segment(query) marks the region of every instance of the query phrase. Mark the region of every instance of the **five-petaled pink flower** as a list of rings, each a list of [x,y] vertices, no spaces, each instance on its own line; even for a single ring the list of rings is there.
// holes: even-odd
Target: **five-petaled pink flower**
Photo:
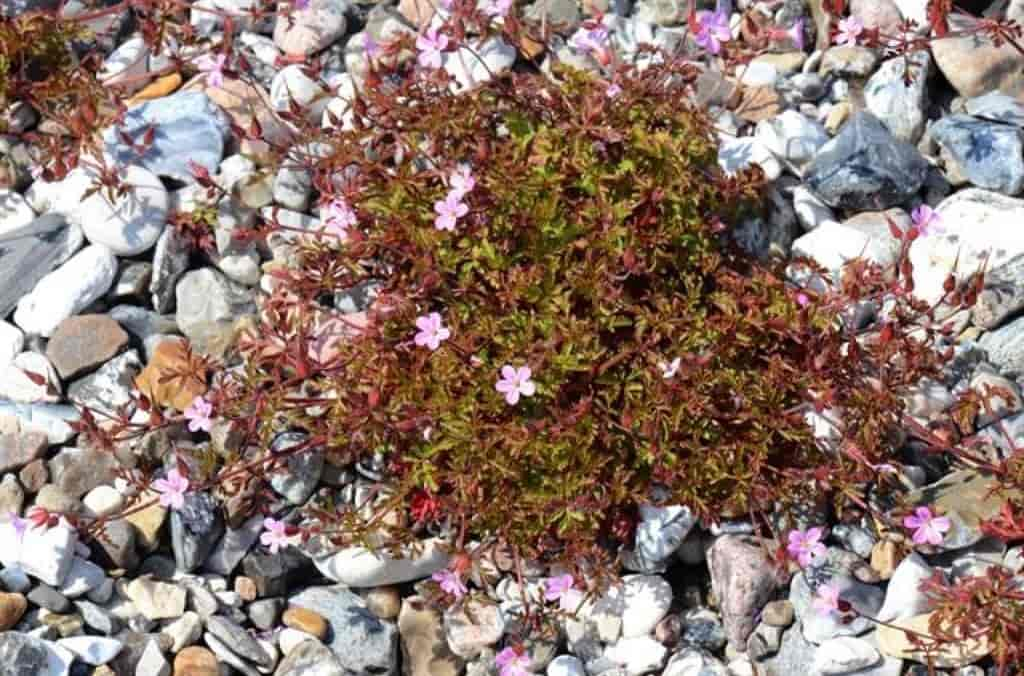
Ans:
[[[924,237],[931,235],[944,233],[944,229],[941,224],[941,216],[928,205],[922,204],[914,209],[911,214],[913,225],[916,229],[919,236]]]
[[[812,603],[814,610],[821,615],[827,616],[840,611],[840,593],[838,587],[834,584],[830,583],[820,585],[817,590]]]
[[[615,98],[619,96],[622,92],[622,87],[617,83],[612,83],[608,85],[605,91],[605,96],[608,98]]]
[[[951,521],[946,517],[934,516],[930,508],[926,506],[920,506],[915,509],[915,514],[904,517],[903,524],[906,528],[914,530],[913,539],[914,543],[921,544],[940,545],[944,538],[944,534],[951,529]]]
[[[463,195],[453,189],[443,200],[435,201],[434,208],[435,212],[438,214],[434,222],[435,228],[442,231],[449,230],[454,230],[457,220],[468,213],[468,206],[461,201]]]
[[[507,647],[496,655],[495,662],[500,669],[499,676],[530,676],[530,659],[528,655],[520,652],[511,647]]]
[[[819,527],[813,527],[805,531],[797,530],[791,530],[788,535],[787,551],[803,568],[809,565],[815,560],[825,555],[827,550],[821,540],[823,533],[823,529]]]
[[[283,521],[271,518],[265,518],[263,522],[264,531],[260,537],[261,544],[269,548],[270,554],[277,554],[280,549],[286,547],[290,544],[290,538],[287,532],[287,526]]]
[[[796,295],[796,300],[797,304],[803,307],[807,306],[810,302],[810,298],[807,294],[799,291]]]
[[[599,25],[589,29],[581,28],[576,32],[571,40],[571,46],[581,52],[589,53],[594,52],[600,52],[604,49],[609,36],[608,30],[603,26]]]
[[[573,587],[574,583],[574,579],[572,575],[567,573],[562,575],[543,579],[544,591],[544,598],[548,601],[558,601],[560,609],[572,612],[578,608],[583,596],[581,592]]]
[[[362,40],[364,52],[369,59],[377,58],[381,52],[381,46],[372,36],[369,32],[364,32]]]
[[[438,32],[438,28],[432,27],[417,38],[416,46],[419,51],[418,60],[419,65],[425,68],[437,69],[441,67],[442,63],[442,52],[448,45],[449,41],[447,36]]]
[[[730,18],[728,10],[724,7],[720,7],[713,12],[706,10],[698,13],[698,28],[695,38],[697,44],[712,54],[716,55],[720,53],[722,44],[731,40]]]
[[[325,229],[343,239],[347,238],[348,229],[356,225],[357,221],[357,217],[354,211],[348,204],[344,198],[338,197],[331,201],[326,208],[324,221]]]
[[[188,429],[193,432],[202,431],[209,432],[212,426],[212,421],[211,417],[214,406],[202,396],[197,396],[185,410],[183,414],[188,423]]]
[[[189,480],[180,474],[176,468],[169,471],[165,479],[157,479],[153,484],[153,488],[160,494],[159,502],[162,506],[177,510],[182,508],[184,504],[184,498],[189,488]]]
[[[458,194],[460,198],[465,196],[475,188],[476,180],[472,173],[472,169],[468,165],[464,165],[450,175],[449,180],[449,184],[452,194]]]
[[[436,312],[432,312],[427,315],[421,316],[417,318],[415,324],[419,330],[414,337],[414,343],[421,347],[426,346],[432,351],[437,350],[442,342],[450,337],[450,330],[443,326],[442,320],[440,314]]]
[[[839,21],[838,28],[838,32],[835,37],[835,41],[837,45],[856,46],[859,38],[864,30],[864,25],[862,21],[856,17],[852,16]]]
[[[206,81],[209,86],[218,88],[223,86],[224,79],[224,75],[223,71],[225,67],[227,58],[225,54],[219,54],[215,56],[204,55],[197,59],[196,64],[200,71],[206,73]]]
[[[491,17],[506,17],[512,6],[512,0],[490,0],[483,10],[485,14]]]
[[[449,569],[443,569],[434,573],[430,578],[438,583],[440,587],[444,592],[453,596],[458,599],[465,595],[469,590],[462,580],[459,574]]]
[[[536,391],[535,383],[531,380],[532,372],[530,368],[526,366],[516,368],[510,365],[504,365],[501,370],[502,379],[496,382],[495,386],[496,390],[504,394],[506,402],[510,405],[516,405],[521,396],[531,397]]]

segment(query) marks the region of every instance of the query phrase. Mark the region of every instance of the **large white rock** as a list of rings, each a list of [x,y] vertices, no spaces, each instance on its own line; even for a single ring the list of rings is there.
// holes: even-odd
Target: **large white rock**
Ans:
[[[809,257],[834,274],[840,272],[847,262],[856,258],[862,258],[886,266],[895,261],[899,250],[899,242],[892,237],[886,225],[881,221],[877,224],[858,223],[853,218],[843,223],[827,222],[795,240],[793,244],[793,254]]]
[[[794,110],[787,111],[758,123],[754,137],[761,142],[781,160],[795,167],[801,167],[813,158],[819,149],[829,141],[829,135],[822,124]]]
[[[672,586],[662,577],[654,575],[628,575],[623,577],[623,584],[611,588],[595,605],[594,613],[613,612],[622,618],[622,637],[629,638],[644,636],[650,633],[661,619],[667,614],[672,602]]]
[[[114,659],[123,647],[122,643],[116,639],[96,636],[74,636],[58,640],[57,644],[70,652],[81,661],[94,666],[99,666],[107,663]]]
[[[18,566],[26,573],[51,586],[60,587],[72,566],[78,540],[77,532],[61,519],[57,526],[50,528],[34,528],[29,525],[20,537],[11,521],[0,522],[0,561],[5,567]]]
[[[815,651],[812,672],[823,676],[845,674],[874,666],[881,661],[881,655],[871,644],[864,640],[852,637],[839,637],[822,642]]]
[[[760,165],[768,180],[775,180],[782,174],[783,168],[781,163],[769,147],[762,140],[752,137],[733,137],[725,135],[719,135],[718,163],[726,174],[732,175],[754,164]]]
[[[314,559],[317,569],[325,576],[334,581],[353,587],[361,588],[395,584],[425,578],[447,566],[450,558],[440,539],[431,539],[422,544],[422,549],[418,555],[411,555],[406,558],[394,558],[383,552],[372,552],[362,547],[348,547],[328,556]]]
[[[50,337],[60,323],[84,309],[107,292],[113,283],[117,272],[117,259],[107,247],[100,245],[92,245],[82,250],[56,270],[42,278],[31,293],[21,299],[14,314],[14,322],[27,333]]]
[[[299,65],[289,65],[279,71],[274,77],[271,83],[269,94],[271,104],[275,111],[284,112],[290,110],[290,101],[294,100],[301,108],[305,109],[307,119],[313,123],[319,123],[323,113],[329,101],[329,95],[319,83],[308,77]]]
[[[68,173],[61,181],[47,182],[41,179],[34,181],[25,193],[25,197],[32,208],[38,213],[55,213],[64,216],[69,224],[81,225],[79,207],[85,194],[94,184],[95,175],[81,167],[77,167]]]
[[[165,228],[169,201],[167,191],[156,175],[139,166],[129,166],[124,170],[123,184],[129,189],[126,193],[111,200],[105,189],[98,191],[89,196],[80,206],[80,217],[84,233],[91,243],[105,245],[117,256],[132,256],[140,254],[154,246]]]
[[[625,637],[620,639],[615,643],[606,647],[603,655],[613,662],[622,666],[629,674],[644,674],[658,671],[665,663],[668,653],[667,648],[654,638],[647,636]]]
[[[29,204],[21,194],[12,190],[0,189],[0,236],[18,229],[32,222],[37,216]]]
[[[927,597],[920,589],[921,584],[932,576],[934,570],[918,553],[912,552],[896,568],[890,580],[886,591],[885,600],[876,619],[883,621],[890,621],[912,617],[930,611],[932,607]]]
[[[5,321],[0,320],[0,368],[11,362],[22,350],[24,346],[24,335],[22,331],[15,326]]]
[[[61,399],[60,381],[57,373],[47,357],[37,352],[27,351],[19,354],[5,367],[0,367],[0,399],[23,403],[58,403]],[[37,383],[29,374],[43,377],[43,383]]]
[[[913,266],[914,294],[929,303],[937,302],[944,294],[943,285],[948,275],[956,269],[957,282],[961,283],[986,264],[985,287],[972,311],[972,320],[975,325],[991,329],[1024,306],[1024,231],[1019,225],[1024,221],[1024,201],[976,187],[957,192],[940,203],[936,209],[944,232],[917,238],[910,247],[909,256]]]

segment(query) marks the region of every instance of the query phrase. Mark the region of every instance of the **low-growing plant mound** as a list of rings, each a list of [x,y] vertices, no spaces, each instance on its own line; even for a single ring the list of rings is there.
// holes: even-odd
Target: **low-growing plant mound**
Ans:
[[[324,229],[302,239],[298,266],[281,273],[261,327],[246,339],[247,374],[217,406],[225,417],[261,422],[262,448],[282,428],[303,430],[340,465],[370,458],[390,472],[390,483],[368,521],[355,510],[337,514],[339,540],[350,540],[390,525],[393,544],[416,533],[396,512],[423,524],[448,524],[459,548],[473,539],[509,544],[522,553],[570,562],[603,560],[620,545],[631,546],[638,505],[654,502],[686,505],[707,520],[767,511],[808,491],[814,479],[844,481],[891,457],[886,431],[899,414],[900,400],[883,385],[890,377],[857,360],[841,324],[769,271],[753,267],[730,247],[726,223],[757,204],[759,174],[725,178],[716,164],[716,147],[708,118],[687,103],[690,70],[662,66],[626,77],[609,92],[608,82],[575,74],[562,83],[536,75],[494,81],[471,95],[456,97],[425,79],[359,98],[347,131],[331,134],[329,155],[315,162]],[[857,443],[857,460],[819,448],[804,417],[810,400],[845,410]],[[334,318],[323,302],[354,288],[377,290],[369,314]]]

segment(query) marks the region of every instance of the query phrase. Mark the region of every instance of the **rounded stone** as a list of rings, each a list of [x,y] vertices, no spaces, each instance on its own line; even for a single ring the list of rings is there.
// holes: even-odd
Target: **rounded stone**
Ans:
[[[368,609],[372,614],[380,619],[391,620],[398,617],[401,607],[401,596],[397,588],[392,586],[383,586],[369,589],[362,595]]]
[[[15,626],[27,610],[27,600],[22,594],[16,593],[0,593],[0,631],[6,631]]]
[[[68,381],[107,362],[127,346],[129,337],[117,322],[106,315],[94,314],[71,317],[63,321],[57,328],[47,345],[46,354],[62,379]]]
[[[174,676],[219,676],[219,670],[218,661],[213,652],[206,648],[198,646],[190,646],[178,653],[174,660],[173,669]]]
[[[283,624],[294,629],[300,630],[322,640],[326,638],[328,630],[328,626],[326,620],[319,614],[306,608],[292,607],[286,610],[282,617]]]
[[[157,176],[151,172],[139,166],[128,166],[124,171],[123,184],[129,188],[127,192],[111,199],[106,190],[99,190],[84,200],[80,206],[81,220],[83,231],[90,242],[107,246],[114,254],[121,256],[132,256],[143,253],[155,245],[165,227],[169,203],[168,193]]]

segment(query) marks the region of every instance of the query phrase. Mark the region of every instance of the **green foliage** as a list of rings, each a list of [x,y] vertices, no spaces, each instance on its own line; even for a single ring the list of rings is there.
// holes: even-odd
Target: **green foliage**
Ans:
[[[60,81],[65,83],[75,77],[74,71],[77,64],[70,47],[71,43],[81,35],[84,29],[79,24],[59,21],[45,14],[28,13],[15,18],[0,18],[0,101],[28,95],[28,86],[46,85],[48,81]]]

